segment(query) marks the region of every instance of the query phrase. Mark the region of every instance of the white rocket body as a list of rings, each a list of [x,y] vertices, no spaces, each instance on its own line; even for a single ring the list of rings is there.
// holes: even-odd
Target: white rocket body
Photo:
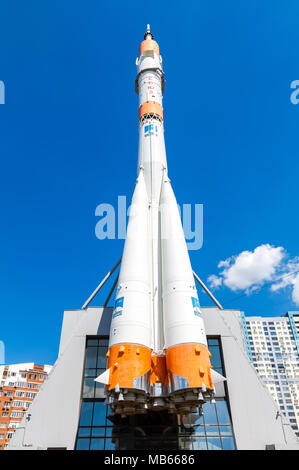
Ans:
[[[178,344],[193,343],[207,344],[206,336],[193,275],[182,226],[176,200],[169,180],[165,179],[163,182],[160,202],[161,206],[161,219],[162,259],[163,299],[164,325],[165,348],[167,349]]]
[[[148,409],[167,409],[171,412],[186,413],[201,405],[207,399],[212,398],[214,387],[211,379],[210,362],[205,331],[187,248],[176,200],[168,177],[164,137],[162,98],[164,78],[159,48],[148,28],[145,39],[141,44],[139,57],[136,62],[137,68],[136,90],[139,95],[139,147],[137,181],[133,197],[116,296],[115,306],[112,317],[108,358],[108,370],[96,380],[105,383],[112,411],[123,414],[144,413]]]
[[[112,318],[110,337],[110,346],[117,344],[132,343],[136,343],[151,348],[151,295],[150,264],[150,256],[148,248],[149,219],[148,214],[148,201],[143,172],[140,172],[132,199],[131,214],[129,221],[126,240],[122,260],[116,296],[115,307]]]

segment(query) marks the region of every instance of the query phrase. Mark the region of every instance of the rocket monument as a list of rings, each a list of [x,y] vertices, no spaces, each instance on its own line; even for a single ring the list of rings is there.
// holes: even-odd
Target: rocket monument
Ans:
[[[107,354],[107,370],[95,380],[105,384],[107,397],[112,413],[124,415],[145,413],[149,410],[167,410],[172,413],[183,414],[200,411],[202,404],[214,397],[214,384],[225,379],[212,369],[203,320],[177,203],[168,175],[164,137],[162,96],[164,89],[164,75],[159,47],[155,41],[148,25],[144,38],[140,45],[139,56],[136,61],[137,73],[135,88],[139,98],[139,145],[137,179],[132,201],[116,294],[115,305],[112,317],[109,347]]]

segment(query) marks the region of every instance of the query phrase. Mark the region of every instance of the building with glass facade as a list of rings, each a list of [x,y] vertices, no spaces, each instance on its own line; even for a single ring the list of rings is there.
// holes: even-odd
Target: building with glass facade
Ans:
[[[178,449],[199,450],[208,450],[235,449],[234,439],[226,387],[219,388],[216,403],[206,403],[203,407],[203,415],[194,414],[187,416],[170,415],[166,412],[152,411],[145,415],[138,415],[122,418],[118,415],[109,417],[109,409],[105,403],[104,386],[93,380],[105,370],[107,348],[109,337],[87,337],[80,417],[75,449],[83,450],[122,450],[131,449],[144,450],[149,448],[174,450]],[[212,354],[212,365],[217,372],[224,375],[220,338],[208,338],[209,348]]]
[[[262,450],[267,448],[299,450],[299,443],[291,424],[283,415],[278,418],[279,408],[267,387],[262,381],[247,354],[248,345],[244,339],[244,318],[239,310],[220,310],[215,307],[201,309],[208,338],[212,364],[215,370],[226,377],[226,381],[216,385],[216,402],[203,404],[203,414],[178,415],[159,411],[149,411],[144,414],[123,417],[119,415],[111,416],[105,402],[104,387],[93,380],[105,369],[111,318],[113,308],[90,307],[84,310],[65,311],[63,321],[58,358],[48,378],[38,396],[31,406],[29,419],[24,418],[9,444],[8,449],[24,449],[115,450],[188,450],[257,449]]]
[[[267,388],[283,414],[287,418],[291,425],[297,436],[299,436],[299,324],[299,312],[288,312],[285,316],[279,317],[247,317],[243,317],[243,327],[247,353],[253,365]]]

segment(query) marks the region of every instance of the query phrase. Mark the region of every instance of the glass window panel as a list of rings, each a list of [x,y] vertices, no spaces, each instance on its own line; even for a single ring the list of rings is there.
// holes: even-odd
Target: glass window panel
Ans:
[[[218,346],[219,344],[219,340],[217,339],[209,339],[208,337],[208,346]]]
[[[88,347],[86,351],[86,357],[85,368],[96,368],[97,350],[97,348],[93,347]]]
[[[195,416],[195,414],[192,415],[190,414],[186,415],[178,415],[178,423],[185,426],[189,424],[189,428],[190,427],[191,419],[191,417]]]
[[[189,437],[179,437],[178,442],[178,449],[192,450],[192,439]]]
[[[164,445],[164,441],[159,440],[151,438],[152,439],[148,439],[148,443],[147,445],[148,449],[152,450],[156,449],[158,450],[162,450]]]
[[[197,415],[199,414],[191,414],[190,417],[191,422],[190,420],[190,422],[194,425],[198,425],[203,424],[203,416]],[[184,425],[184,420],[183,423]]]
[[[227,404],[225,400],[221,400],[219,401],[217,400],[216,402],[217,412],[219,423],[220,424],[231,424]]]
[[[221,435],[232,435],[232,431],[231,426],[220,426],[220,431]]]
[[[107,417],[109,417],[109,416],[111,413],[110,407],[108,406],[107,405],[106,412]],[[111,423],[110,421],[110,425],[113,425]]]
[[[219,436],[220,432],[219,434],[219,427],[217,426],[206,426],[206,432],[207,436]]]
[[[160,440],[158,445],[161,449],[166,450],[176,450],[177,448],[177,439],[174,438],[170,439],[166,439],[161,442]]]
[[[121,434],[121,432],[125,432],[127,431],[127,427],[117,426],[119,425],[113,425],[113,431],[115,435],[117,434]],[[107,420],[107,425],[112,426],[112,423],[111,422]],[[107,407],[107,411],[108,413],[108,409]]]
[[[91,441],[90,450],[104,450],[105,448],[105,439],[103,438],[92,438]]]
[[[217,424],[217,420],[215,404],[211,403],[205,403],[203,406],[203,413],[206,426],[207,425],[213,424]]]
[[[91,428],[87,427],[88,428],[79,428],[78,435],[80,437],[90,436],[91,434]]]
[[[89,444],[90,440],[85,438],[81,438],[77,440],[76,449],[77,450],[89,450]]]
[[[95,383],[94,378],[86,378],[84,379],[83,392],[83,398],[94,398],[94,393]]]
[[[135,449],[138,450],[148,450],[149,446],[148,448],[148,441],[145,439],[135,439]]]
[[[108,337],[106,338],[100,338],[99,341],[99,346],[103,347],[108,348],[109,343],[109,339]]]
[[[222,449],[221,442],[220,438],[215,438],[209,437],[207,438],[208,444],[208,450],[220,450]]]
[[[101,368],[105,370],[106,369],[107,361],[106,352],[107,354],[107,348],[98,348],[98,353],[97,368]]]
[[[112,439],[108,438],[110,439],[105,439],[105,449],[108,450],[117,450],[119,447],[118,439],[117,438],[112,440]]]
[[[220,382],[220,383],[215,384],[215,393],[218,399],[219,398],[225,397],[225,391],[224,382]],[[218,373],[218,370],[217,371]]]
[[[230,419],[226,401],[217,399],[216,404],[206,403],[203,407],[204,418],[195,413],[179,418],[178,422],[179,426],[173,425],[161,439],[165,426],[157,422],[156,431],[153,435],[153,427],[149,425],[149,432],[146,425],[140,417],[131,417],[123,422],[129,425],[121,427],[121,433],[106,417],[109,413],[105,401],[83,402],[81,410],[80,423],[76,448],[85,450],[89,449],[100,450],[104,448],[108,450],[122,450],[142,448],[170,449],[203,450],[235,449]],[[98,398],[105,399],[104,385],[94,382],[94,378],[101,374],[106,368],[108,343],[108,339],[104,338],[99,340],[93,339],[88,340],[88,347],[86,351],[86,365],[83,389],[83,397],[91,399]],[[223,375],[219,345],[218,339],[211,339],[209,345],[212,355],[211,361],[214,366],[214,370]],[[217,398],[225,396],[224,383],[216,385]],[[150,437],[141,439],[142,434],[136,432],[139,425]],[[90,428],[92,419],[94,414],[93,426],[98,426]],[[109,427],[105,427],[107,423]]]
[[[96,369],[95,373],[95,377],[94,377],[95,379],[105,371],[104,369]],[[96,387],[96,384],[95,385]],[[104,385],[103,386],[104,388]]]
[[[213,367],[216,368],[222,367],[222,363],[220,353],[220,351],[218,347],[213,347],[209,348],[209,350],[212,355],[210,359]]]
[[[82,402],[81,413],[79,426],[91,426],[92,416],[93,406],[93,402]]]
[[[235,450],[235,446],[233,437],[224,437],[223,439],[222,437],[222,441],[223,449],[226,450]]]
[[[162,425],[159,430],[158,426],[156,432],[156,434],[159,436],[163,436],[163,439],[167,439],[170,440],[175,437],[177,436],[178,430],[177,426],[169,426]]]
[[[106,404],[103,402],[95,402],[94,410],[93,425],[94,426],[105,426],[106,408]]]
[[[104,384],[98,382],[94,382],[95,384],[95,398],[98,398],[105,399],[105,391]]]
[[[207,450],[207,443],[205,438],[197,437],[193,439],[193,450]]]
[[[105,436],[105,427],[93,427],[92,430],[92,436],[95,437]]]
[[[106,437],[111,437],[112,435],[113,427],[108,427],[107,425],[106,430]]]
[[[205,427],[203,426],[195,426],[193,430],[194,431],[194,435],[201,436],[205,436]]]
[[[178,431],[179,435],[185,435],[187,432],[189,428],[188,429],[184,426],[182,425],[178,427]]]
[[[188,437],[182,437],[178,439],[178,449],[191,450],[192,450],[192,438]]]
[[[134,449],[134,436],[133,438],[132,434],[125,434],[123,435],[121,434],[118,439],[119,446],[119,450],[129,450]]]
[[[122,426],[115,426],[114,428],[114,432],[118,434],[118,435],[129,434],[129,433],[134,431],[134,429],[136,433],[137,432],[137,428],[133,427],[134,426],[130,427],[129,425],[126,425]],[[129,418],[134,418],[133,416]],[[144,432],[148,433],[146,431]],[[145,428],[146,429],[146,425]]]
[[[90,376],[88,377],[96,377],[97,375],[97,370],[95,369],[85,369],[85,371],[84,376],[86,377]]]

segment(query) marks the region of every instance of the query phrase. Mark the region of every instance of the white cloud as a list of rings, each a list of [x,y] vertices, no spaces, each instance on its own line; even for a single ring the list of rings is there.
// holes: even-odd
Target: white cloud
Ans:
[[[292,298],[294,302],[298,307],[299,305],[299,274],[297,274],[296,278],[294,280],[293,285]]]
[[[299,267],[299,257],[295,257],[294,259],[289,260],[285,266],[283,266],[281,278],[279,281],[274,283],[271,287],[271,291],[278,291],[287,287],[291,285],[292,291],[292,299],[295,304],[299,307],[299,273],[298,275]]]
[[[212,288],[217,288],[224,285],[233,291],[244,290],[248,294],[260,288],[267,283],[273,284],[269,288],[274,292],[290,286],[292,290],[292,300],[299,307],[299,257],[288,259],[286,250],[282,247],[275,247],[268,244],[264,244],[257,247],[252,251],[244,251],[237,255],[230,257],[223,261],[219,261],[218,268],[222,269],[218,276],[213,274],[208,277],[208,282]]]
[[[267,244],[256,247],[254,251],[242,251],[239,255],[231,257],[224,261],[221,261],[218,265],[219,268],[223,268],[223,270],[220,274],[220,279],[222,279],[224,285],[235,291],[255,288],[261,286],[266,281],[272,280],[277,268],[280,264],[284,255],[284,249],[281,247],[274,247],[268,244]],[[214,277],[212,280],[215,285],[216,281]]]
[[[220,267],[226,268],[228,267],[231,261],[234,257],[231,257],[223,261],[220,261],[218,264],[218,268],[222,268]]]
[[[222,285],[223,279],[220,277],[215,276],[217,275],[210,275],[208,278],[208,282],[212,288],[216,289]]]

